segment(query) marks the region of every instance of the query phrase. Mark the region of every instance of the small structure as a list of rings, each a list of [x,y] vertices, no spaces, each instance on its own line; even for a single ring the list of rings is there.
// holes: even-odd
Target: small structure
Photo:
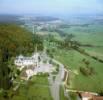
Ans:
[[[103,100],[103,96],[93,96],[93,99],[91,100]]]
[[[81,92],[81,96],[82,100],[91,100],[92,99],[92,95],[90,93],[86,92],[82,93]]]
[[[31,76],[35,75],[34,74],[33,70],[29,69],[27,71],[26,69],[27,78],[28,80]]]
[[[99,99],[95,99],[93,98],[98,97],[98,94],[97,93],[87,92],[83,92],[79,93],[79,94],[81,98],[81,100],[99,100]],[[100,99],[100,100],[101,100],[101,99]],[[102,99],[102,100],[103,100],[103,99]]]

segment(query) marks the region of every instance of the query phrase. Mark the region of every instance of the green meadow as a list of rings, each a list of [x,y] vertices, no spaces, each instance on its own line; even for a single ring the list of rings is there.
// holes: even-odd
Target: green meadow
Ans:
[[[31,79],[25,84],[21,84],[18,90],[16,95],[13,96],[11,100],[52,100],[52,98],[50,93],[48,81],[47,77],[43,76],[33,76],[32,79]]]
[[[103,64],[97,61],[92,59],[92,58],[85,56],[81,54],[76,51],[72,50],[64,51],[66,50],[57,50],[56,52],[55,50],[54,56],[55,54],[55,59],[56,59],[63,63],[67,69],[69,69],[73,71],[75,73],[71,73],[71,77],[72,77],[70,81],[71,81],[69,88],[74,89],[87,91],[91,91],[98,92],[102,90],[103,90],[103,77],[102,79],[103,73]],[[79,67],[84,66],[86,65],[81,61],[84,59],[84,58],[90,62],[90,65],[89,66],[93,67],[95,71],[95,74],[91,76],[85,76],[80,73],[79,68]],[[78,74],[75,74],[76,73]]]
[[[60,49],[59,48],[55,48],[55,51],[53,52],[54,58],[58,60],[64,64],[66,68],[71,70],[74,72],[69,76],[71,76],[70,81],[69,79],[70,83],[69,88],[72,89],[87,91],[99,92],[103,90],[103,63],[101,63],[95,60],[88,56],[82,54],[77,51],[73,50],[74,49],[66,50],[64,48]],[[81,43],[82,44],[89,44],[95,46],[93,47],[88,47],[82,46],[81,48],[85,50],[88,53],[97,57],[101,59],[103,59],[103,26],[101,25],[90,25],[85,27],[77,26],[71,26],[68,28],[60,29],[63,31],[68,34],[73,34],[75,37],[72,39]],[[83,63],[83,59],[85,59],[90,62],[89,66],[93,68],[95,73],[93,75],[89,76],[85,76],[81,73],[79,68],[81,67],[85,67],[85,64]],[[53,48],[51,47],[49,46],[49,48]],[[59,38],[60,40],[60,35]],[[61,38],[62,40],[62,37]]]
[[[15,83],[15,87],[19,85],[19,88],[15,91],[12,90],[14,89],[9,90],[8,93],[9,99],[5,97],[6,98],[4,98],[1,93],[0,96],[0,100],[53,100],[50,92],[49,85],[48,81],[47,76],[37,75],[38,76],[33,76],[30,80],[26,81],[20,81],[20,78],[18,82],[17,80],[17,83]],[[5,95],[4,93],[3,95]]]

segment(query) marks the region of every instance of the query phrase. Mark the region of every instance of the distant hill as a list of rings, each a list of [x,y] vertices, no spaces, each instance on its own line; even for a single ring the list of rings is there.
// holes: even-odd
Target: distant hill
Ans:
[[[20,15],[22,16],[16,15],[0,15],[0,23],[10,23],[23,24],[26,22],[24,21],[28,22],[28,21],[32,23],[32,22],[36,23],[41,22],[49,22],[59,20],[58,18],[47,16],[30,16]]]
[[[23,24],[24,22],[19,20],[20,16],[12,15],[0,15],[0,23],[12,23],[19,24]]]

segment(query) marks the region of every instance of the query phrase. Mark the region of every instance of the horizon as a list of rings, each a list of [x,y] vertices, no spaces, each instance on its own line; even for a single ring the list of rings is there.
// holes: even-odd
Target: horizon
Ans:
[[[64,16],[81,15],[95,15],[102,14],[103,12],[103,1],[101,0],[85,0],[87,1],[83,0],[84,1],[78,0],[74,0],[70,1],[66,0],[42,0],[44,1],[38,0],[39,1],[33,0],[28,1],[26,0],[14,0],[16,1],[12,0],[1,0],[0,3],[0,15],[2,14],[19,15],[36,15],[49,16],[53,15],[51,16]]]

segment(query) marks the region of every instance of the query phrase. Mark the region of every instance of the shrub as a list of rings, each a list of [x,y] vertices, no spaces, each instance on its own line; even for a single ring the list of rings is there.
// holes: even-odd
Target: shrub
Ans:
[[[101,90],[98,94],[101,96],[103,96],[103,91]]]
[[[91,67],[80,67],[80,71],[83,75],[88,76],[95,74],[94,73],[94,69]]]

